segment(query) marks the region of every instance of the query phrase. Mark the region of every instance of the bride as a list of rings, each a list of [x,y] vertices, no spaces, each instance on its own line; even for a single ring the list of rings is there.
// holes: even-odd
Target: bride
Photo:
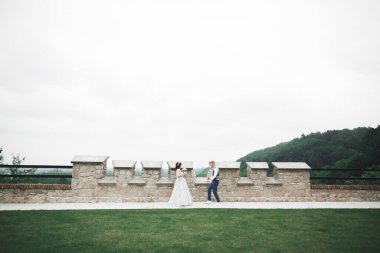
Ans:
[[[178,162],[176,164],[176,178],[177,178],[174,185],[173,191],[169,200],[169,203],[172,204],[179,206],[184,206],[191,205],[192,203],[192,197],[189,190],[186,180],[184,177],[185,173],[181,171],[181,167],[182,163]]]

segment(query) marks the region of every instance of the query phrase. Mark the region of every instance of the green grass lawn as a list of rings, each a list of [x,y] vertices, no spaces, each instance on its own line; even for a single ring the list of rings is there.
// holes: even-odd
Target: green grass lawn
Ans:
[[[175,210],[106,210],[84,211],[4,211],[0,212],[0,252],[47,252],[51,253],[66,252],[220,252],[357,252],[380,252],[380,210],[310,210],[250,210],[228,209],[179,209]]]

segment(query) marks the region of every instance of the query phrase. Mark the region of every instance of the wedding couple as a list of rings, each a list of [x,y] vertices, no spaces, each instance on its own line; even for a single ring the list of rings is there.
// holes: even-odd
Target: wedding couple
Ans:
[[[179,206],[187,206],[192,204],[192,197],[190,192],[185,178],[184,177],[186,173],[181,167],[182,163],[178,162],[176,164],[176,179],[173,190],[172,194],[169,200],[169,203]],[[210,184],[208,188],[208,193],[206,205],[211,203],[211,190],[214,195],[217,202],[219,203],[220,201],[217,190],[219,183],[219,169],[215,165],[215,161],[210,161],[209,164],[212,171],[212,175],[207,180]]]

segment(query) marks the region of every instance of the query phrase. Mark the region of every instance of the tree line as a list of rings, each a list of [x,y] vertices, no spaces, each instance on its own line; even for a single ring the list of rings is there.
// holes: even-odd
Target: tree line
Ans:
[[[243,172],[247,169],[245,162],[260,161],[264,161],[270,164],[273,162],[305,162],[313,169],[323,168],[340,169],[376,169],[380,168],[380,125],[375,128],[369,127],[360,127],[353,129],[333,130],[329,130],[325,132],[319,132],[311,133],[307,135],[303,134],[301,136],[290,141],[281,143],[275,146],[252,152],[244,156],[237,160],[242,162],[241,168]],[[372,172],[355,173],[359,176],[368,175]],[[378,175],[374,171],[373,175]]]

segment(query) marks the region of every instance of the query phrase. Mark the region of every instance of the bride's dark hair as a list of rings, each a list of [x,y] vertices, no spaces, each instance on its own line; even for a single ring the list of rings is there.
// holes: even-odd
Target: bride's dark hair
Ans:
[[[180,169],[182,164],[183,163],[177,162],[175,167],[176,169]]]

